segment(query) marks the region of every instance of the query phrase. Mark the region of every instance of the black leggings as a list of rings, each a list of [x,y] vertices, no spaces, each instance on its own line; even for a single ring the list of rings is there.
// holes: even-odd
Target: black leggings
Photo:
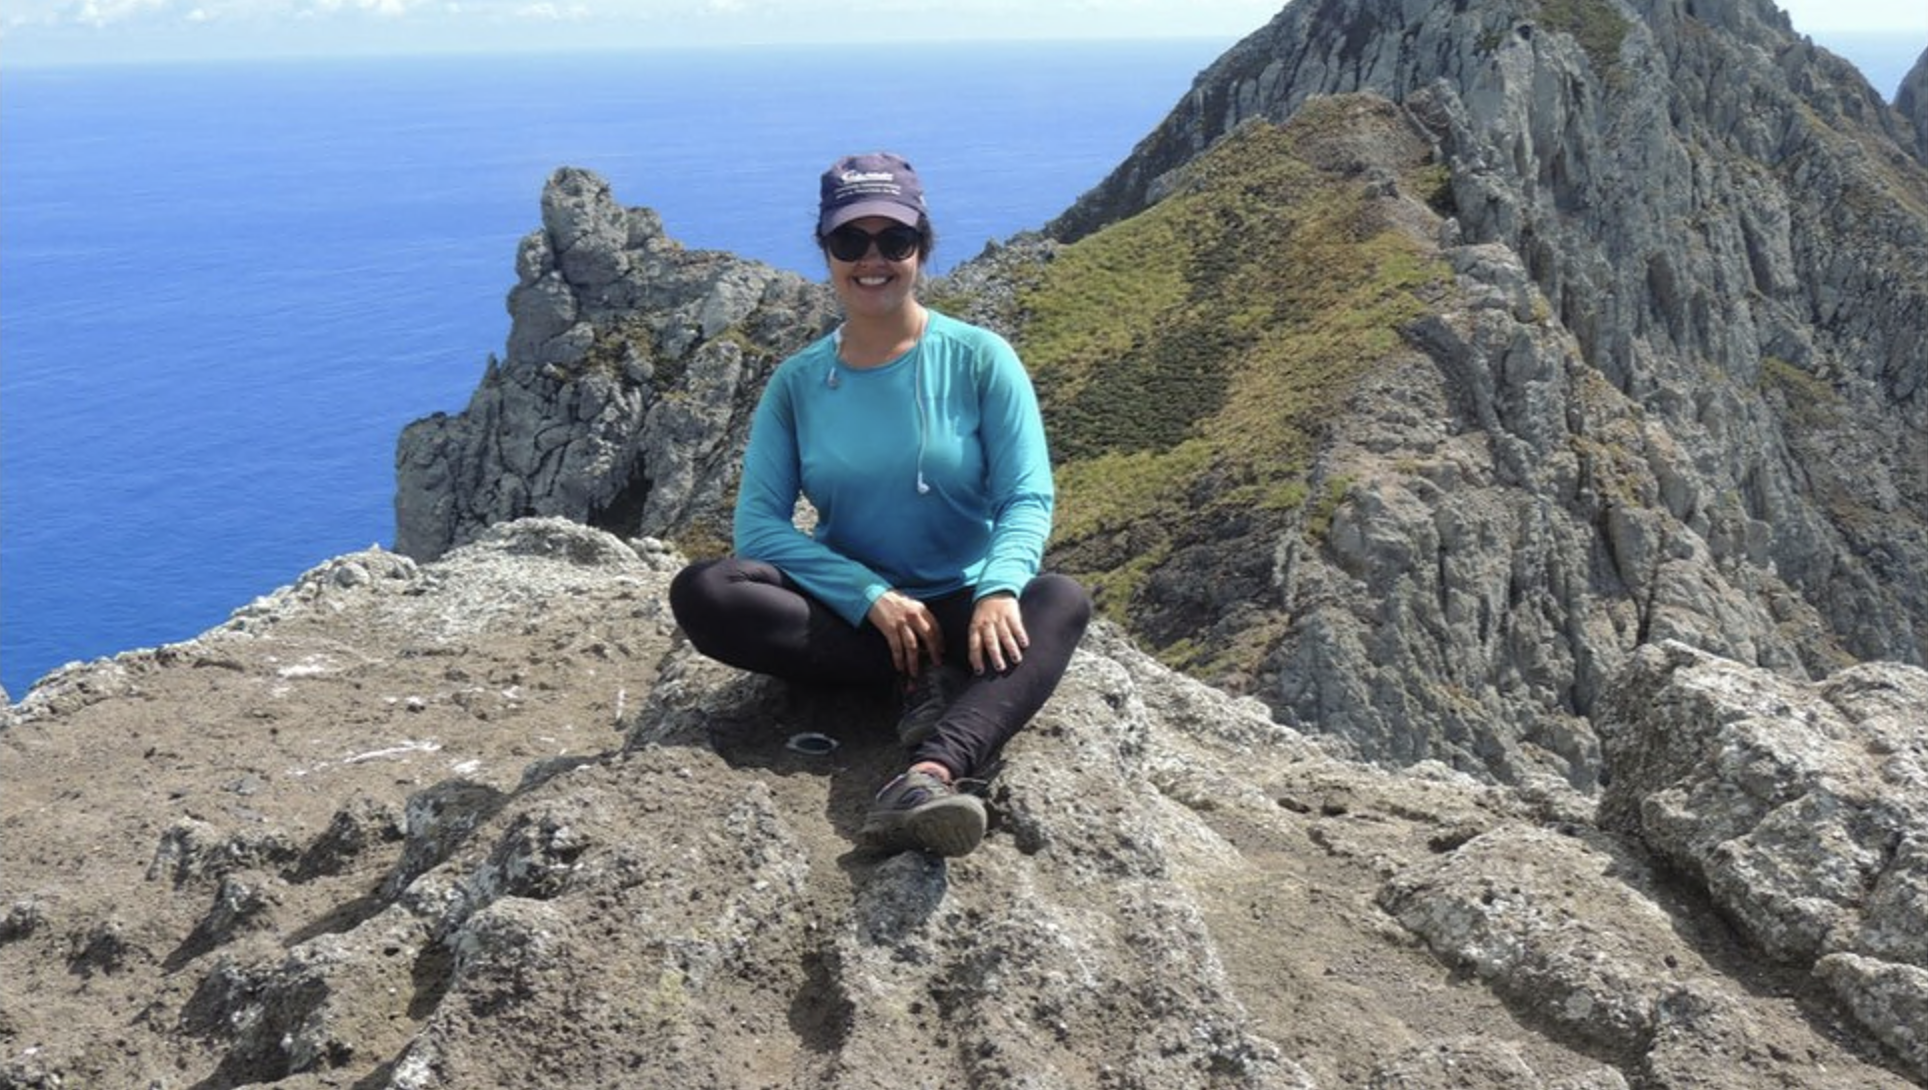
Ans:
[[[852,626],[770,563],[730,558],[689,565],[673,579],[669,602],[680,626],[702,654],[739,668],[803,683],[884,684],[898,678],[885,637],[870,623]],[[1092,603],[1083,588],[1068,577],[1047,573],[1031,579],[1018,600],[1029,643],[1020,662],[1003,671],[972,676],[938,722],[936,732],[912,752],[912,762],[935,761],[950,769],[955,777],[973,777],[986,769],[1004,744],[1039,710],[1058,684],[1088,623]],[[968,674],[968,625],[975,605],[971,588],[926,602],[943,632],[947,660]]]

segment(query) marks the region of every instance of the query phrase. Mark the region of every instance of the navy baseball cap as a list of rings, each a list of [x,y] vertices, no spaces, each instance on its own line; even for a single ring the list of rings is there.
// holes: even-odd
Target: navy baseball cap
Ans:
[[[885,151],[844,157],[832,165],[822,176],[818,234],[825,235],[848,221],[868,216],[881,216],[914,228],[926,210],[921,183],[910,164],[900,156]]]

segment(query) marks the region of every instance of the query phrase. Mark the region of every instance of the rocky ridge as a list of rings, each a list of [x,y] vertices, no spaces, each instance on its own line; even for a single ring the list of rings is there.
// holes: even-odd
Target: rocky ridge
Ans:
[[[1469,299],[1404,331],[1428,359],[1404,373],[1385,366],[1327,435],[1319,476],[1345,485],[1336,515],[1384,555],[1367,564],[1280,536],[1299,564],[1275,579],[1283,612],[1295,618],[1262,674],[1284,719],[1309,726],[1353,707],[1388,760],[1431,754],[1505,774],[1520,745],[1568,732],[1561,711],[1591,717],[1601,678],[1655,631],[1795,676],[1821,676],[1856,658],[1920,662],[1923,575],[1921,378],[1927,190],[1908,132],[1851,69],[1790,35],[1783,15],[1765,3],[1400,4],[1297,3],[1221,59],[1123,166],[1050,228],[1062,240],[1093,238],[1168,200],[1195,161],[1249,126],[1296,119],[1325,96],[1371,92],[1403,105],[1450,171],[1451,202],[1440,239]],[[1496,736],[1472,747],[1396,724],[1410,699],[1457,666],[1455,680]],[[1466,733],[1441,701],[1422,717]],[[1468,482],[1490,496],[1469,519]]]
[[[1397,772],[1362,764],[1274,722],[1263,706],[1178,676],[1101,623],[1046,711],[1009,749],[986,845],[964,860],[868,856],[851,841],[870,792],[899,760],[883,695],[797,690],[711,664],[681,642],[661,603],[675,553],[554,519],[509,523],[427,565],[377,549],[334,559],[194,641],[57,672],[11,711],[0,744],[8,790],[0,817],[6,917],[0,928],[0,1087],[768,1086],[1581,1088],[1900,1087],[1928,1076],[1921,1012],[1928,999],[1928,824],[1927,673],[1902,665],[1858,666],[1814,687],[1668,643],[1635,655],[1601,735],[1616,776],[1596,804],[1553,778],[1521,788],[1483,784],[1431,761]],[[802,730],[839,740],[829,758],[785,747]]]

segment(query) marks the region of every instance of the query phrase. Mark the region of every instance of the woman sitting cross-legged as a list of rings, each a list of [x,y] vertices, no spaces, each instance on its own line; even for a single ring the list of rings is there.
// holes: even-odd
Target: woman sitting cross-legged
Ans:
[[[734,517],[734,557],[690,565],[672,583],[670,605],[697,650],[740,668],[806,683],[898,684],[905,698],[897,733],[910,750],[908,767],[879,792],[858,836],[871,847],[962,856],[980,843],[987,823],[983,802],[963,787],[986,772],[1005,743],[1032,718],[1056,687],[1090,618],[1090,598],[1074,580],[1038,571],[1052,519],[1054,488],[1042,420],[1030,380],[1012,347],[995,333],[933,311],[916,299],[918,281],[934,241],[920,181],[902,157],[882,152],[842,158],[822,176],[817,236],[845,316],[839,328],[785,360],[774,373],[755,412]],[[813,533],[796,530],[791,519],[800,494],[819,512]]]

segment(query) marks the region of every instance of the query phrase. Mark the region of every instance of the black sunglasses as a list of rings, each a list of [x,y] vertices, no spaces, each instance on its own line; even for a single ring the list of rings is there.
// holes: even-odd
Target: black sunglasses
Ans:
[[[859,262],[867,255],[874,241],[881,256],[887,261],[900,261],[906,259],[919,248],[923,235],[917,228],[901,224],[888,227],[874,234],[852,225],[844,225],[830,232],[824,239],[824,244],[833,257],[844,262]]]

